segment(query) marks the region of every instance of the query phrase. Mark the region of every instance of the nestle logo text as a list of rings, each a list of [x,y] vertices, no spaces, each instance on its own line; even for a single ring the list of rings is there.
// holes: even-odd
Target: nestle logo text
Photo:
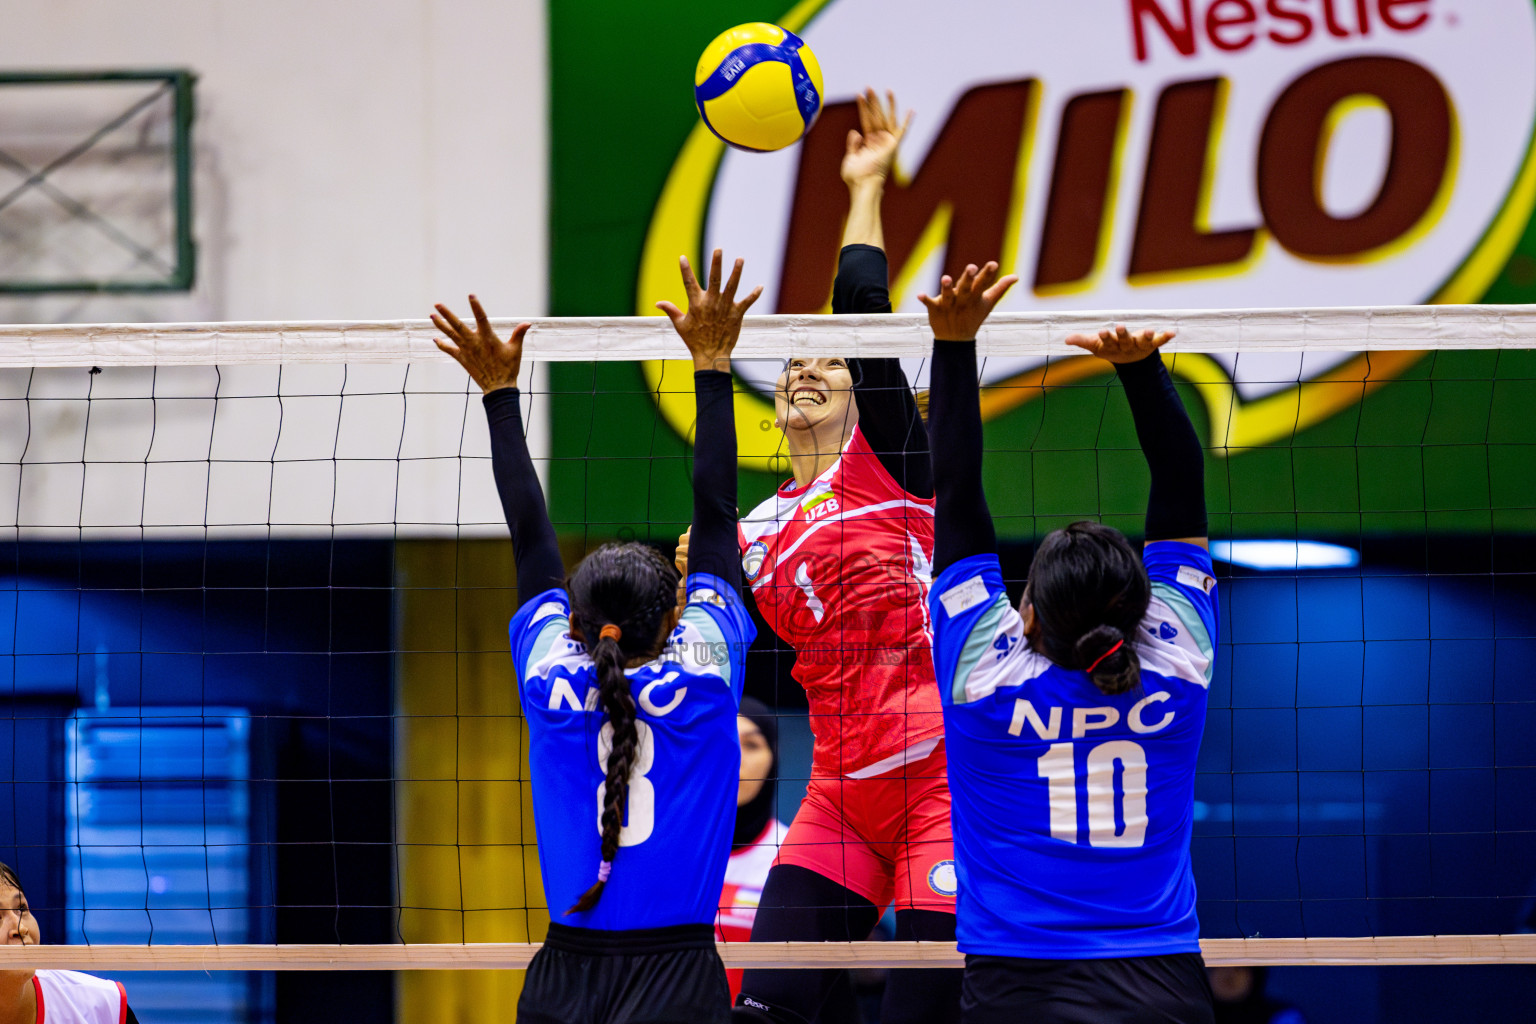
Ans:
[[[1128,0],[1137,62],[1149,60],[1149,40],[1160,37],[1183,57],[1194,57],[1203,44],[1222,52],[1242,52],[1262,40],[1281,46],[1298,46],[1321,32],[1338,39],[1367,37],[1384,32],[1409,33],[1421,29],[1430,21],[1434,0]]]

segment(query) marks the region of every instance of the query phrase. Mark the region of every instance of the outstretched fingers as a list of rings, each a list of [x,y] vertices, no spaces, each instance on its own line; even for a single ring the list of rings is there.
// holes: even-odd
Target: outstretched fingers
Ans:
[[[708,278],[707,290],[710,295],[719,295],[721,286],[723,255],[722,250],[717,248],[712,254],[709,279]]]
[[[453,336],[455,340],[461,344],[465,343],[468,336],[472,334],[468,329],[449,308],[442,304],[436,304],[435,308],[448,327],[443,330]],[[442,327],[442,321],[438,325]]]
[[[983,293],[983,298],[989,310],[999,302],[1019,279],[1018,275],[1010,274],[988,287]]]
[[[955,287],[957,301],[964,303],[969,301],[975,289],[977,280],[980,272],[975,264],[969,264],[965,269]]]
[[[683,254],[680,258],[680,269],[685,291],[691,305],[696,304],[697,298],[703,294],[703,290],[700,286],[695,276],[687,256]]]
[[[455,335],[451,327],[439,313],[432,313],[429,318],[435,327],[444,335],[453,340],[457,340]]]
[[[744,315],[749,308],[755,303],[762,294],[764,289],[764,285],[757,285],[747,297],[740,302],[735,304],[734,308],[737,316]],[[738,270],[740,264],[738,260]]]
[[[494,338],[495,336],[488,317],[476,296],[471,294],[468,299],[478,329],[482,337],[488,340]]]
[[[979,271],[975,279],[973,290],[982,293],[984,298],[986,291],[995,281],[999,272],[998,264],[994,261],[988,261]]]
[[[1077,347],[1095,355],[1099,354],[1104,344],[1102,337],[1088,334],[1075,333],[1068,336],[1065,340],[1066,345]]]
[[[438,316],[434,314],[431,319],[435,326],[441,331],[443,336],[433,336],[433,341],[440,350],[457,359],[459,358],[460,350],[447,324]]]
[[[737,258],[734,263],[731,275],[727,281],[722,296],[728,302],[734,302],[734,297],[739,285],[744,262],[743,258]],[[717,259],[720,253],[717,249]]]
[[[913,119],[915,112],[909,109],[903,119],[900,114],[895,95],[893,90],[887,90],[886,97],[886,127],[894,136],[898,142],[905,136]]]
[[[685,314],[674,304],[668,301],[663,300],[655,303],[655,307],[664,313],[675,325],[684,318]]]
[[[953,306],[955,297],[954,280],[948,275],[942,275],[938,297],[931,297],[925,293],[919,293],[918,298],[930,311],[940,312]]]
[[[1178,333],[1174,330],[1145,329],[1133,332],[1124,325],[1118,324],[1099,330],[1096,335],[1075,333],[1065,339],[1066,344],[1079,348],[1113,362],[1132,362],[1146,357],[1172,340]]]

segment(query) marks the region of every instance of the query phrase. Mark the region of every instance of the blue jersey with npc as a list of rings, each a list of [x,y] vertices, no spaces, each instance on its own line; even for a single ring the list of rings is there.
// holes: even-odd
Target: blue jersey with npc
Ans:
[[[973,556],[946,568],[930,589],[936,676],[943,700],[959,895],[957,907],[959,948],[965,953],[1045,959],[1083,959],[1161,955],[1199,951],[1190,851],[1195,771],[1206,711],[1216,629],[1215,581],[1209,553],[1199,545],[1156,541],[1143,551],[1153,596],[1134,648],[1142,672],[1140,688],[1115,696],[1102,694],[1085,672],[1064,669],[1029,647],[1018,610],[1009,602],[996,555]]]
[[[610,878],[598,904],[587,913],[564,913],[598,878],[606,769],[613,733],[599,704],[597,671],[583,644],[569,637],[569,599],[563,590],[551,590],[524,604],[510,624],[511,647],[529,732],[533,798],[541,870],[551,921],[578,927],[619,930],[711,923],[716,916],[734,825],[741,757],[736,721],[742,688],[744,658],[756,631],[736,591],[717,576],[696,573],[688,578],[688,604],[661,657],[626,672],[637,707],[638,755],[630,783],[626,817]]]

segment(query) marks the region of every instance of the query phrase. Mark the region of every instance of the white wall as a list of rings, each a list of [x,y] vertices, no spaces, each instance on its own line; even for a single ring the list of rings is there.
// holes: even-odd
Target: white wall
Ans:
[[[476,290],[504,316],[538,315],[545,310],[547,129],[545,0],[5,0],[0,66],[10,70],[186,67],[198,74],[195,143],[202,278],[192,298],[0,299],[0,320],[15,322],[215,319],[241,320],[425,317],[432,302]]]
[[[475,290],[498,316],[534,316],[546,311],[547,50],[543,0],[5,0],[0,69],[33,70],[185,67],[197,74],[194,138],[199,282],[190,295],[0,296],[0,321],[15,323],[222,320],[385,319],[427,316],[435,300],[463,307],[464,294]],[[305,402],[288,398],[278,434],[278,398],[340,388],[324,370],[285,369],[280,390],[275,373],[108,370],[93,381],[82,371],[8,371],[0,384],[0,529],[17,525],[23,535],[169,535],[323,531],[334,522],[349,532],[406,533],[502,530],[486,463],[460,459],[486,454],[484,419],[452,363],[370,383],[398,398],[317,403],[318,418],[293,415]],[[374,462],[387,449],[427,459],[390,474]],[[536,458],[547,451],[547,423],[535,412],[530,439]],[[242,408],[262,422],[237,429]],[[85,435],[86,393],[92,394],[90,436]],[[327,522],[333,487],[342,507]]]

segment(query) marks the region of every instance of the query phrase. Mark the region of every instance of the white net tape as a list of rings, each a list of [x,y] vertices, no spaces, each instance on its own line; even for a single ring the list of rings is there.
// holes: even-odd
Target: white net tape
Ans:
[[[1041,356],[1065,354],[1064,340],[1070,333],[1097,330],[1114,321],[1177,329],[1176,350],[1194,352],[1277,352],[1526,348],[1536,342],[1536,307],[1465,306],[1187,311],[1183,310],[996,314],[982,330],[978,339],[980,356]],[[160,324],[22,325],[0,327],[0,367],[223,365],[315,363],[406,363],[441,357],[432,340],[437,332],[427,319],[366,322],[327,321]],[[927,356],[933,338],[924,316],[773,316],[748,316],[735,357],[742,359],[781,359],[791,356]],[[632,361],[684,354],[667,320],[661,317],[533,318],[524,356],[530,359],[558,361]],[[519,320],[500,318],[491,321],[499,330],[508,331]]]

